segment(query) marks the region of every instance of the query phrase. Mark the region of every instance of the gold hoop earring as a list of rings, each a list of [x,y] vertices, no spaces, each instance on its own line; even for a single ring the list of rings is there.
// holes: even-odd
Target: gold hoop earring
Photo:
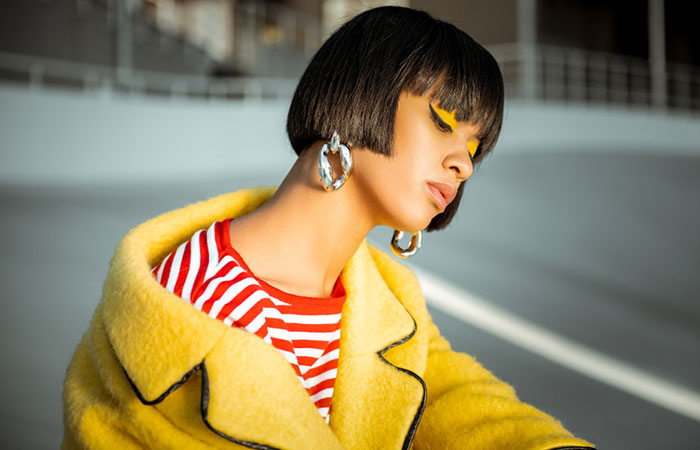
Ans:
[[[352,169],[352,157],[348,146],[341,143],[337,132],[335,130],[329,142],[323,145],[319,153],[318,170],[324,189],[328,192],[334,191],[342,187],[349,177]],[[340,152],[341,167],[343,172],[337,179],[333,180],[333,174],[332,167],[327,155],[329,151],[334,154]]]
[[[404,249],[399,246],[399,240],[403,237],[404,233],[403,231],[395,230],[391,242],[391,249],[394,254],[395,255],[400,258],[408,258],[415,255],[422,245],[422,231],[414,232],[412,235],[410,243],[408,248]]]

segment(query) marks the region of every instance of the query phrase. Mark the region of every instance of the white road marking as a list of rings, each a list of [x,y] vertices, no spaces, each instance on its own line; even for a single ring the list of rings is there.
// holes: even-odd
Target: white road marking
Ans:
[[[458,319],[559,364],[638,397],[700,422],[700,394],[687,388],[662,379],[611,357],[605,354],[584,346],[520,318],[489,303],[438,278],[412,266],[412,269],[419,279],[428,303]]]

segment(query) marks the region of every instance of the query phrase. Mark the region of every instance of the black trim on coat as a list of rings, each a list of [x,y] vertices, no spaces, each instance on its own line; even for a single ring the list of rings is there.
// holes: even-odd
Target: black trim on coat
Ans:
[[[580,447],[576,446],[578,447],[558,447],[550,449],[551,450],[597,450],[593,447]]]
[[[235,438],[228,435],[214,428],[209,422],[207,418],[208,414],[209,396],[209,382],[206,367],[203,361],[201,365],[202,374],[201,412],[202,418],[208,428],[221,437],[238,444],[244,446],[258,450],[281,450],[279,448],[267,445]]]
[[[138,389],[129,376],[125,368],[120,364],[129,382],[137,397],[143,404],[148,405],[153,405],[157,404],[161,402],[169,395],[180,387],[198,370],[202,367],[204,363],[202,362],[195,366],[189,371],[183,375],[183,377],[172,385],[162,394],[154,400],[146,400],[142,395]]]
[[[202,384],[200,408],[203,421],[208,428],[216,434],[223,438],[243,446],[257,450],[283,450],[276,447],[235,438],[214,428],[208,421],[209,391],[209,381],[205,361],[202,361],[184,374],[182,378],[169,387],[165,392],[153,400],[145,399],[123,366],[119,363],[128,381],[139,400],[146,405],[154,405],[160,403],[169,395],[183,385],[195,373],[200,369],[202,373]],[[383,362],[398,370],[411,376],[419,381],[423,390],[421,402],[405,437],[402,450],[409,450],[425,408],[427,397],[427,388],[423,379],[415,373],[407,369],[395,365],[386,360],[382,355],[387,351],[406,342],[414,336],[417,331],[417,325],[412,315],[406,310],[413,322],[413,330],[408,335],[377,352],[378,357]],[[569,450],[568,448],[552,449],[553,450]],[[578,450],[578,448],[571,448],[571,450]]]
[[[137,397],[143,404],[151,406],[162,402],[166,397],[184,384],[197,370],[201,370],[202,374],[202,384],[200,410],[204,424],[212,431],[219,436],[240,445],[257,450],[282,450],[282,449],[264,444],[238,439],[230,436],[214,428],[208,421],[209,389],[209,381],[205,362],[203,361],[195,366],[189,371],[179,380],[172,385],[162,394],[154,400],[146,400],[142,395],[127,373],[126,369],[122,366],[125,375]]]
[[[200,369],[202,373],[202,384],[200,408],[203,421],[208,428],[216,434],[223,438],[243,446],[259,450],[283,450],[276,447],[235,438],[214,428],[208,421],[209,389],[209,382],[206,365],[204,360],[192,368],[162,394],[153,400],[145,399],[117,357],[117,360],[134,392],[141,403],[150,406],[162,402],[166,397],[179,388],[195,373]],[[427,397],[427,388],[423,379],[415,373],[407,369],[395,365],[386,360],[382,355],[387,351],[406,342],[414,336],[417,331],[417,323],[408,310],[404,308],[413,322],[413,330],[407,335],[376,353],[381,361],[419,381],[422,387],[422,400],[402,444],[402,450],[409,450],[425,408]],[[110,342],[110,346],[116,358],[116,353]],[[567,448],[551,450],[568,450]]]
[[[203,421],[208,428],[216,434],[223,438],[243,446],[257,450],[283,450],[276,447],[235,438],[214,428],[208,421],[209,389],[209,380],[205,362],[203,361],[184,374],[182,378],[169,387],[166,391],[154,400],[146,400],[129,376],[125,368],[120,364],[130,385],[138,398],[143,404],[151,406],[162,402],[165,398],[184,384],[198,370],[202,370],[202,383],[200,408]],[[415,320],[410,314],[414,324],[414,328],[410,334],[380,350],[376,353],[382,361],[398,370],[415,378],[421,383],[423,390],[422,400],[404,440],[402,450],[409,450],[425,408],[427,388],[423,379],[415,373],[407,369],[396,366],[385,359],[382,355],[390,349],[406,342],[415,335],[417,328]],[[557,447],[549,450],[597,450],[593,447]]]
[[[410,448],[426,405],[427,395],[427,388],[423,379],[415,373],[407,369],[395,365],[386,360],[383,356],[384,353],[390,349],[404,343],[414,336],[417,330],[417,325],[415,320],[408,310],[406,310],[413,322],[414,328],[407,336],[389,345],[383,349],[377,352],[377,354],[382,361],[398,370],[411,376],[420,382],[423,390],[421,402],[408,431],[403,443],[402,450],[409,450]]]

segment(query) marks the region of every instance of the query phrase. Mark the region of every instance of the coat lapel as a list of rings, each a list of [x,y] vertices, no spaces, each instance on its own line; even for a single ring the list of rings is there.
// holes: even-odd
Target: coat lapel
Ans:
[[[205,228],[213,221],[240,215],[260,205],[272,194],[273,189],[243,191],[218,197],[157,218],[133,230],[121,243],[111,264],[102,306],[106,335],[115,355],[144,406],[155,405],[164,415],[175,418],[183,408],[199,404],[202,419],[209,431],[190,430],[206,442],[222,438],[250,448],[310,449],[371,448],[408,448],[425,400],[425,388],[421,379],[407,368],[412,362],[397,349],[417,344],[415,338],[403,345],[415,332],[415,321],[389,287],[378,267],[367,244],[363,243],[341,275],[348,296],[342,313],[339,366],[331,408],[330,428],[322,419],[288,363],[273,347],[253,335],[210,318],[161,287],[150,274],[150,267],[199,229]],[[201,392],[186,382],[192,375],[201,381]],[[422,367],[410,367],[421,374]]]
[[[192,314],[192,306],[160,286],[151,273],[151,268],[181,243],[190,238],[195,231],[208,227],[213,221],[243,214],[259,206],[273,193],[274,189],[251,189],[221,196],[161,215],[131,230],[119,244],[110,263],[110,269],[103,291],[103,313],[106,332],[118,359],[146,400],[155,400],[202,360],[229,327],[203,314]]]
[[[331,426],[339,440],[348,448],[376,449],[389,449],[408,448],[420,418],[425,400],[425,387],[421,378],[401,365],[401,361],[386,361],[384,352],[410,339],[415,331],[415,321],[389,288],[373,259],[368,245],[365,241],[343,271],[343,280],[348,296],[344,306],[341,327],[340,357],[331,413]]]
[[[204,359],[202,391],[202,415],[207,426],[226,439],[253,448],[261,444],[280,449],[340,450],[342,446],[330,428],[322,418],[306,391],[298,380],[291,366],[277,350],[256,336],[241,329],[230,329],[226,335]]]

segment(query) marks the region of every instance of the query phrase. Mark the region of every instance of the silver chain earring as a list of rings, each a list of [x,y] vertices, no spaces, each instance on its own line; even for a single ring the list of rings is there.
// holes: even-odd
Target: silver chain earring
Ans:
[[[348,146],[341,143],[337,132],[335,130],[329,142],[323,145],[319,153],[318,169],[321,180],[326,191],[331,192],[340,188],[347,180],[350,175],[352,168],[352,157]],[[334,154],[340,153],[340,159],[343,172],[337,179],[333,180],[333,173],[331,165],[327,155],[329,151]]]
[[[414,232],[412,235],[410,243],[408,248],[404,249],[399,246],[399,240],[403,237],[404,233],[403,231],[395,230],[391,242],[391,249],[394,254],[398,257],[403,258],[408,258],[416,254],[422,245],[422,231]]]

